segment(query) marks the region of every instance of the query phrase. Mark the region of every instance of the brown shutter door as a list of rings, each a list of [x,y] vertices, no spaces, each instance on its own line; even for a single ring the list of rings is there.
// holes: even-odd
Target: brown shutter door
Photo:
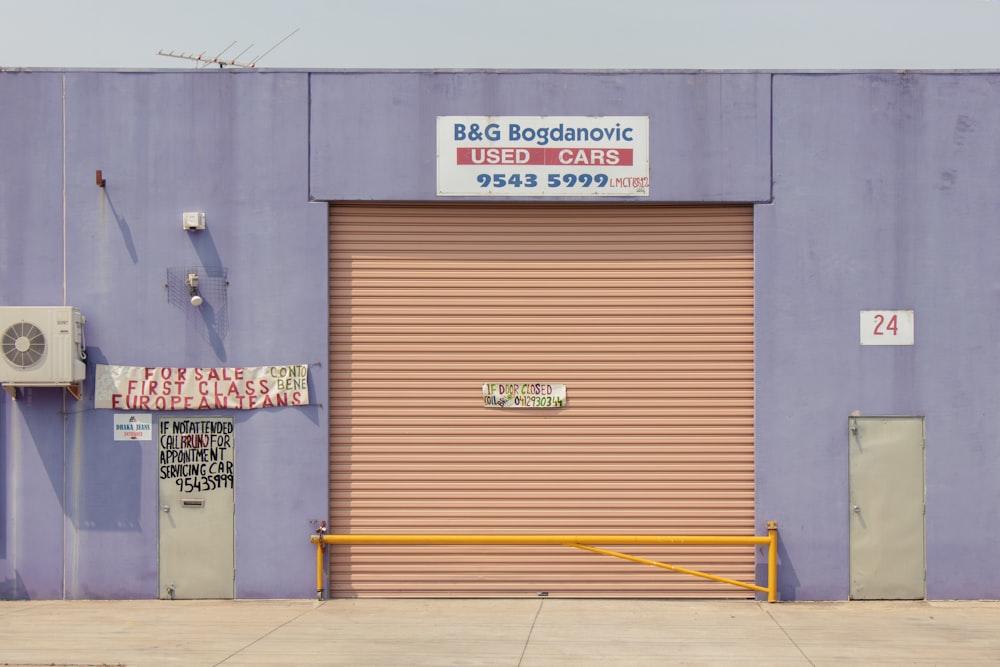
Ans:
[[[751,535],[754,529],[753,426],[753,214],[750,206],[534,205],[480,204],[336,204],[331,206],[331,533],[679,534]],[[538,595],[593,597],[749,597],[750,591],[565,547],[338,546],[331,549],[331,591],[334,596],[503,596]],[[754,580],[754,553],[750,547],[618,547],[631,554],[745,581]],[[483,408],[483,382],[549,382],[567,385],[567,406],[552,410],[501,410]]]

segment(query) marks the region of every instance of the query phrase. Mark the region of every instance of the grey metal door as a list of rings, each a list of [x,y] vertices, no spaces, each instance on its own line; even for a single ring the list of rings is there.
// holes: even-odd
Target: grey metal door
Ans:
[[[922,417],[851,417],[849,422],[850,532],[850,594],[852,599],[923,599],[925,595],[925,546],[924,421]]]
[[[159,598],[164,599],[232,599],[234,595],[234,420],[230,417],[160,419],[157,430],[159,441]]]

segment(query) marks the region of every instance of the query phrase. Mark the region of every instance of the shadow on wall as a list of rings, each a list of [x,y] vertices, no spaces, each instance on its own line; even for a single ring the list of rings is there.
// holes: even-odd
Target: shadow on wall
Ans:
[[[83,433],[83,413],[71,414],[67,425],[67,496],[64,506],[65,514],[78,530],[127,531],[141,531],[140,518],[142,462],[141,443],[114,440],[114,410],[91,410],[87,414],[88,433]],[[88,350],[89,374],[93,376],[93,364],[107,364],[107,360],[100,348],[91,346]],[[87,399],[93,401],[94,387],[92,379],[87,388]]]
[[[0,600],[9,601],[24,601],[30,599],[23,581],[19,573],[16,570],[13,578],[7,578],[0,580]]]
[[[229,329],[228,288],[228,274],[213,238],[210,222],[206,228],[188,233],[189,239],[201,263],[201,267],[180,267],[184,276],[191,272],[199,273],[199,288],[204,299],[203,305],[196,307],[190,306],[188,293],[184,292],[180,306],[187,311],[189,325],[208,341],[220,362],[224,363],[227,359],[225,344]],[[177,268],[168,270],[168,301],[175,305],[175,293],[170,287],[173,282],[169,274]]]
[[[168,268],[166,286],[168,303],[185,313],[188,327],[208,342],[219,360],[223,362],[227,359],[225,340],[229,332],[228,284],[228,270],[224,267],[211,265],[173,267]],[[191,289],[187,278],[193,274],[198,276],[197,290],[202,299],[201,305],[195,307],[191,302]]]
[[[66,389],[51,387],[18,387],[18,398],[13,409],[17,411],[19,419],[27,430],[27,434],[19,427],[10,446],[20,453],[21,467],[9,471],[12,476],[25,475],[24,465],[29,465],[24,454],[34,448],[49,480],[51,492],[64,509],[63,486],[64,461],[63,434],[64,423],[63,414],[63,394]],[[26,507],[32,505],[35,498],[43,498],[47,491],[41,487],[40,478],[36,483],[33,478],[30,483],[22,483],[19,487],[17,501]]]
[[[101,411],[99,418],[95,420],[101,432],[107,433],[107,442],[102,438],[88,442],[73,438],[67,449],[68,460],[68,476],[73,480],[68,489],[65,510],[67,516],[78,530],[115,531],[140,531],[141,451],[139,442],[113,441],[113,411]]]
[[[800,584],[795,570],[781,538],[781,534],[779,529],[778,540],[778,601],[794,601]],[[766,586],[768,574],[767,546],[757,546],[756,581],[758,585]],[[766,599],[766,594],[762,597],[757,599]]]
[[[63,415],[63,389],[25,387],[23,397],[18,401],[31,441],[22,445],[35,448],[49,479],[51,491],[59,501],[64,515],[80,530],[139,530],[141,450],[132,443],[114,442],[113,411],[71,412]],[[90,347],[87,356],[96,363],[105,363],[98,349]],[[79,410],[76,399],[68,398],[65,403],[69,410]],[[84,414],[92,430],[84,435]],[[90,380],[87,399],[93,400],[93,384]],[[32,494],[42,492],[37,488]]]
[[[5,560],[7,556],[7,518],[8,514],[7,503],[8,488],[12,485],[7,473],[7,443],[5,406],[0,405],[0,560]],[[4,401],[4,396],[0,393],[0,401]],[[2,590],[2,584],[0,584],[0,590]]]
[[[104,197],[102,201],[101,216],[102,224],[106,219],[106,209],[110,208],[112,214],[121,232],[122,238],[133,264],[138,264],[139,259],[131,231],[127,221],[118,211],[114,205],[110,194],[108,185],[103,185],[102,190]]]

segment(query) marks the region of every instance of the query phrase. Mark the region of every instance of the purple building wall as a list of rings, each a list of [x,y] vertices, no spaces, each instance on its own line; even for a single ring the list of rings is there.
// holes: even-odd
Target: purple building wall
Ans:
[[[155,442],[113,442],[113,412],[93,409],[94,363],[148,366],[253,366],[309,362],[312,406],[236,412],[236,593],[238,597],[300,597],[314,595],[314,552],[308,543],[310,520],[326,518],[326,389],[326,208],[308,203],[308,75],[258,72],[251,76],[207,70],[199,73],[3,73],[0,77],[0,305],[62,305],[78,306],[87,318],[88,374],[84,399],[78,402],[57,389],[28,389],[16,404],[4,393],[0,418],[0,450],[4,464],[5,529],[0,535],[0,597],[63,598],[140,598],[157,596],[157,467]],[[189,266],[223,268],[229,280],[224,294],[199,311],[169,303],[165,286],[170,269]],[[181,229],[181,213],[206,211],[207,230],[194,234]],[[103,190],[94,183],[98,168],[108,183]],[[66,263],[63,272],[64,200]]]
[[[766,201],[770,199],[770,76],[762,73],[683,73],[421,72],[317,73],[312,75],[310,195],[316,199],[420,201],[436,199],[436,117],[442,115],[553,115],[576,116],[625,115],[650,116],[650,196],[640,201]]]
[[[312,406],[233,413],[237,423],[237,597],[311,597],[314,552],[306,540],[313,520],[327,512],[327,200],[433,201],[435,197],[435,118],[439,115],[649,115],[651,195],[636,202],[735,202],[755,204],[757,524],[775,519],[781,527],[779,585],[781,599],[845,599],[848,595],[848,415],[913,415],[926,417],[927,596],[935,598],[1000,598],[998,502],[1000,365],[992,326],[1000,311],[1000,265],[994,260],[1000,210],[1000,74],[877,73],[461,72],[3,72],[0,83],[0,305],[62,305],[79,306],[87,317],[90,378],[79,403],[58,390],[29,390],[17,404],[0,395],[0,597],[92,598],[156,597],[157,491],[154,447],[112,442],[112,411],[93,409],[93,363],[164,366],[247,366],[309,362]],[[226,331],[167,302],[163,287],[169,268],[212,265],[228,271]],[[914,309],[917,341],[913,347],[861,347],[857,331],[860,309]],[[205,210],[209,229],[194,235],[181,230],[180,213]],[[105,190],[94,185],[97,168],[108,181]],[[64,200],[67,260],[63,271]]]
[[[774,79],[774,202],[756,210],[756,410],[757,518],[779,520],[782,543],[780,585],[783,599],[842,599],[848,597],[848,416],[856,411],[863,415],[925,416],[927,597],[932,599],[1000,597],[1000,514],[1000,446],[1000,365],[994,325],[1000,320],[1000,225],[1000,190],[994,185],[1000,172],[1000,76],[993,74],[872,74],[776,75]],[[916,343],[911,347],[860,347],[858,314],[860,309],[914,309]]]
[[[61,304],[61,276],[62,244],[47,239],[61,239],[61,195],[62,168],[61,145],[61,74],[0,75],[0,212],[0,304],[31,303],[31,298]],[[53,598],[62,597],[63,493],[63,446],[62,403],[59,397],[31,391],[23,402],[31,410],[13,411],[6,394],[0,394],[0,464],[3,486],[0,499],[0,599],[32,597]],[[19,548],[30,543],[31,549]]]

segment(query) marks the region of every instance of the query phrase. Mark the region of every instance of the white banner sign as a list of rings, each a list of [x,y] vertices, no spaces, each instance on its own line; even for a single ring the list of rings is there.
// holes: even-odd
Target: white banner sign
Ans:
[[[118,441],[139,440],[152,440],[152,414],[114,414],[114,440]]]
[[[442,196],[649,196],[649,117],[627,116],[611,117],[559,116],[442,116],[437,118],[437,195]]]
[[[539,383],[483,383],[482,388],[484,407],[491,408],[559,408],[564,407],[566,402],[566,388],[565,384]]]
[[[138,367],[103,365],[96,365],[95,408],[154,411],[175,410],[232,409],[241,410],[276,407],[309,405],[308,384],[308,365],[291,365],[237,368],[204,368]]]

